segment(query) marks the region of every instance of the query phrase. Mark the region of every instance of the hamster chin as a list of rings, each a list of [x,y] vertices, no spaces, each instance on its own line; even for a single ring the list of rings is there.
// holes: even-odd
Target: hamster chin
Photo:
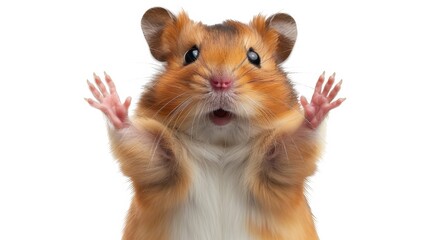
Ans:
[[[257,133],[256,128],[252,127],[249,120],[239,117],[233,113],[221,109],[210,112],[202,120],[192,124],[192,126],[184,130],[185,133],[195,140],[216,145],[229,146],[240,144],[248,140]]]

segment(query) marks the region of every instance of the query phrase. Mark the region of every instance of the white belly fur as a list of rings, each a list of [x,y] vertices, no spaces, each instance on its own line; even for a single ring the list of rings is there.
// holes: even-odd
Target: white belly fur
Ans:
[[[192,184],[188,200],[184,204],[175,215],[172,222],[172,234],[171,239],[178,240],[248,240],[252,239],[248,232],[246,224],[246,219],[249,209],[247,197],[245,189],[242,183],[243,166],[239,166],[247,159],[250,147],[243,145],[227,149],[210,145],[197,144],[193,142],[184,143],[189,151],[189,156],[193,166],[192,175]]]

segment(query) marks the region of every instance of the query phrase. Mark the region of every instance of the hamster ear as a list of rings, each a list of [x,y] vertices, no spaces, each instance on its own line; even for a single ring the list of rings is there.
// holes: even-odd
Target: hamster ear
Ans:
[[[296,41],[297,35],[297,28],[295,20],[289,15],[284,13],[280,13],[270,16],[266,21],[266,26],[275,30],[276,30],[279,35],[277,50],[278,52],[277,58],[277,62],[280,63],[286,60],[290,54],[293,48]]]
[[[166,61],[167,53],[165,49],[163,49],[161,38],[164,29],[167,24],[176,20],[176,17],[169,11],[163,8],[159,7],[155,7],[150,9],[145,12],[142,18],[141,23],[141,27],[144,35],[148,43],[152,56],[159,61]]]

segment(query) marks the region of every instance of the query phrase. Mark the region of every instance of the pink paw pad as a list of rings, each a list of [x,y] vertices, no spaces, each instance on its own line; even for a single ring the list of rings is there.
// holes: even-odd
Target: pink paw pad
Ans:
[[[303,95],[300,100],[304,110],[306,125],[312,129],[316,129],[322,122],[326,117],[329,111],[341,105],[345,100],[345,98],[340,98],[334,101],[334,100],[341,88],[342,80],[334,85],[335,79],[335,73],[331,75],[325,85],[325,73],[322,73],[317,82],[315,88],[312,98],[310,103]]]

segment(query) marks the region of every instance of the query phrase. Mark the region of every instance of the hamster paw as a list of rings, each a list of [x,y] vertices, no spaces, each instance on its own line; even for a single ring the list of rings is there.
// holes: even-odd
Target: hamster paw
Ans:
[[[94,73],[94,78],[96,86],[88,80],[87,82],[90,90],[92,94],[96,100],[89,98],[84,99],[89,103],[89,105],[103,112],[106,116],[112,125],[117,129],[121,129],[129,126],[128,111],[131,101],[131,97],[127,97],[123,104],[121,103],[115,87],[114,83],[111,78],[108,74],[104,73],[105,77],[105,81],[109,89],[108,91],[105,85],[102,81],[99,76]]]
[[[308,101],[303,95],[300,100],[303,107],[307,128],[316,129],[326,117],[329,111],[341,105],[345,100],[345,98],[340,98],[334,101],[333,100],[337,95],[341,88],[342,80],[333,87],[335,80],[335,73],[330,76],[324,87],[322,87],[325,81],[325,73],[322,73],[318,80],[310,103]]]

